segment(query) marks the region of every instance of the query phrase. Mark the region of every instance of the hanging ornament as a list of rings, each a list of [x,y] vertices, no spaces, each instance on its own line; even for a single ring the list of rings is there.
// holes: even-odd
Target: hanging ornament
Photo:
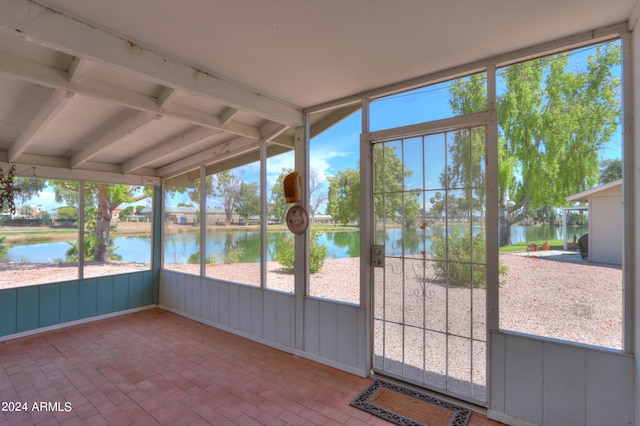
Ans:
[[[11,214],[16,214],[16,209],[14,199],[16,193],[21,191],[21,189],[14,186],[14,177],[16,165],[14,163],[10,168],[6,177],[4,174],[4,172],[0,166],[0,210],[4,208],[4,204],[6,204]]]

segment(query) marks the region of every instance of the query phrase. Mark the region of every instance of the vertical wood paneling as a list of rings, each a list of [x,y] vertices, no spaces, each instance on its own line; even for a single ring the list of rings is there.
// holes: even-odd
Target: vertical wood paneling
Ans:
[[[263,314],[264,320],[264,338],[269,341],[273,342],[277,342],[277,293],[270,291],[265,291],[264,296],[264,310]]]
[[[203,278],[199,277],[194,277],[192,282],[193,286],[193,291],[192,295],[193,299],[192,306],[193,315],[199,318],[203,318],[202,311],[202,305],[201,301],[202,295],[202,286]]]
[[[60,321],[61,323],[78,320],[79,318],[79,281],[71,281],[60,284]]]
[[[293,310],[293,297],[285,294],[277,293],[277,311],[276,315],[277,327],[277,343],[285,346],[292,347],[293,345],[293,323],[294,319]]]
[[[211,281],[205,278],[201,278],[201,296],[200,305],[201,305],[200,309],[202,314],[202,318],[207,321],[211,321]]]
[[[543,392],[544,424],[551,426],[563,426],[571,424],[585,424],[586,412],[586,374],[587,370],[585,349],[548,343],[544,347],[544,375],[543,379],[544,385]]]
[[[17,332],[27,331],[38,327],[39,305],[39,286],[30,286],[26,287],[17,288]]]
[[[247,287],[243,286],[239,286],[239,328],[241,332],[247,333],[251,333],[252,321],[252,302],[251,289]]]
[[[208,280],[210,287],[210,319],[212,322],[219,323],[221,322],[220,317],[220,286],[216,281]]]
[[[171,297],[172,302],[171,306],[176,309],[179,309],[180,303],[180,275],[172,271],[172,275],[171,292],[172,292]]]
[[[260,289],[251,289],[251,334],[260,338],[264,338],[264,298],[265,292]]]
[[[320,345],[320,356],[334,361],[338,361],[338,305],[335,303],[321,301],[320,306],[320,331],[319,335]]]
[[[240,329],[240,286],[236,285],[229,285],[229,326],[232,328],[237,330]]]
[[[60,323],[60,284],[48,284],[40,287],[39,296],[39,327],[45,327]]]
[[[113,298],[114,293],[113,284],[113,279],[109,276],[97,278],[96,282],[97,300],[97,314],[101,315],[113,312],[114,311]]]
[[[226,326],[230,326],[230,298],[229,294],[230,290],[230,284],[226,283],[219,283],[219,291],[218,308],[220,314],[219,323]]]
[[[13,334],[17,332],[17,289],[4,289],[0,291],[0,336]]]
[[[129,305],[128,301],[129,297],[129,283],[127,277],[118,277],[121,279],[112,280],[113,290],[113,311],[115,312],[127,309]],[[104,278],[110,278],[109,276]]]
[[[97,310],[96,302],[97,300],[97,290],[96,279],[94,278],[80,281],[79,288],[79,318],[82,319],[96,316]]]
[[[183,298],[183,311],[191,315],[193,314],[194,282],[197,277],[190,275],[184,277],[182,298]]]
[[[183,274],[177,274],[177,298],[178,304],[177,309],[183,312],[186,312],[185,299],[186,301],[186,286],[185,282],[187,277]]]
[[[507,344],[505,379],[506,379],[505,404],[506,410],[515,417],[534,424],[542,424],[543,366],[543,345],[539,342],[517,337],[509,337]]]
[[[587,355],[586,407],[587,413],[586,425],[628,425],[633,424],[634,414],[634,378],[632,373],[635,365],[633,357],[620,354],[615,354],[602,351],[590,351]]]
[[[305,314],[304,349],[305,351],[315,355],[320,355],[320,301],[315,299],[307,298],[304,305],[305,309]]]
[[[490,334],[491,353],[490,360],[490,372],[491,376],[490,385],[491,389],[490,396],[490,409],[501,413],[505,413],[505,392],[506,338],[503,334],[492,332]]]
[[[150,270],[142,273],[142,299],[141,306],[148,306],[154,304],[154,293],[157,297],[158,286],[154,286],[154,272]]]
[[[143,278],[142,274],[129,274],[127,278],[128,278],[128,307],[129,309],[142,306],[142,296],[143,292],[142,287],[142,278]],[[124,282],[124,277],[122,277]],[[115,278],[118,279],[119,277]]]
[[[371,344],[367,338],[368,334],[367,323],[368,323],[367,312],[362,306],[358,310],[358,328],[357,332],[358,348],[358,355],[356,367],[360,370],[365,372],[370,370],[370,367],[367,355],[369,353],[369,349],[368,345]]]
[[[358,333],[358,308],[351,306],[338,303],[337,308],[338,312],[337,317],[337,361],[343,364],[352,366],[358,364],[358,341],[357,337]]]
[[[160,270],[159,297],[159,304],[166,306],[172,306],[171,299],[171,285],[172,281],[170,272],[166,270]]]

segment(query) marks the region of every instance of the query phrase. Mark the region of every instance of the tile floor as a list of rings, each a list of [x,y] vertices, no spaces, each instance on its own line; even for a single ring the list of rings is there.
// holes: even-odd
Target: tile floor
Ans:
[[[349,406],[349,402],[370,383],[371,379],[363,378],[241,338],[160,309],[151,309],[136,313],[48,332],[0,343],[0,424],[19,425],[65,425],[86,424],[95,425],[201,424],[284,425],[385,425],[389,423]],[[470,425],[483,426],[500,424],[474,413]],[[18,412],[26,404],[27,412]]]

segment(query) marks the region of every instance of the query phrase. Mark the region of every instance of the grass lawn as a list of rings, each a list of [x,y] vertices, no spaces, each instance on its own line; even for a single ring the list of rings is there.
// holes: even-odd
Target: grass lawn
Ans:
[[[540,248],[545,241],[550,245],[550,250],[563,250],[564,246],[562,240],[548,240],[544,241],[540,240],[538,241],[520,242],[515,244],[502,247],[500,247],[499,251],[500,253],[521,252],[527,251],[528,245],[536,244]]]

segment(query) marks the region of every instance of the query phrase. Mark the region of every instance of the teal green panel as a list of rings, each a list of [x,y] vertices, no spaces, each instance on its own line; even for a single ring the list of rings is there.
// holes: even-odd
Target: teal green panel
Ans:
[[[39,300],[39,286],[25,286],[17,289],[17,332],[21,332],[38,328]]]
[[[97,292],[96,279],[86,279],[79,282],[79,319],[96,316],[96,308]]]
[[[60,323],[78,320],[79,318],[79,281],[70,281],[60,284]]]
[[[113,311],[115,312],[125,310],[128,308],[128,302],[129,292],[128,287],[129,279],[128,274],[124,274],[115,276],[113,282]]]
[[[106,276],[104,277],[97,278],[97,314],[100,315],[111,313],[114,311],[113,306],[113,276]]]
[[[39,299],[40,297],[39,310],[39,327],[44,327],[60,323],[60,284],[48,284],[40,286]]]
[[[161,241],[163,217],[162,216],[164,201],[162,187],[160,186],[154,186],[153,209],[153,221],[152,244],[152,282],[153,298],[152,303],[157,304],[159,303],[159,283],[160,269],[162,261],[162,253],[160,241]]]
[[[129,275],[129,284],[128,307],[129,309],[138,307],[142,306],[142,273],[133,273]]]
[[[142,301],[141,306],[147,306],[153,304],[153,275],[154,275],[153,271],[146,271],[141,274],[142,278]]]
[[[17,321],[16,317],[17,307],[17,289],[6,289],[0,291],[0,336],[15,334],[17,331]]]

